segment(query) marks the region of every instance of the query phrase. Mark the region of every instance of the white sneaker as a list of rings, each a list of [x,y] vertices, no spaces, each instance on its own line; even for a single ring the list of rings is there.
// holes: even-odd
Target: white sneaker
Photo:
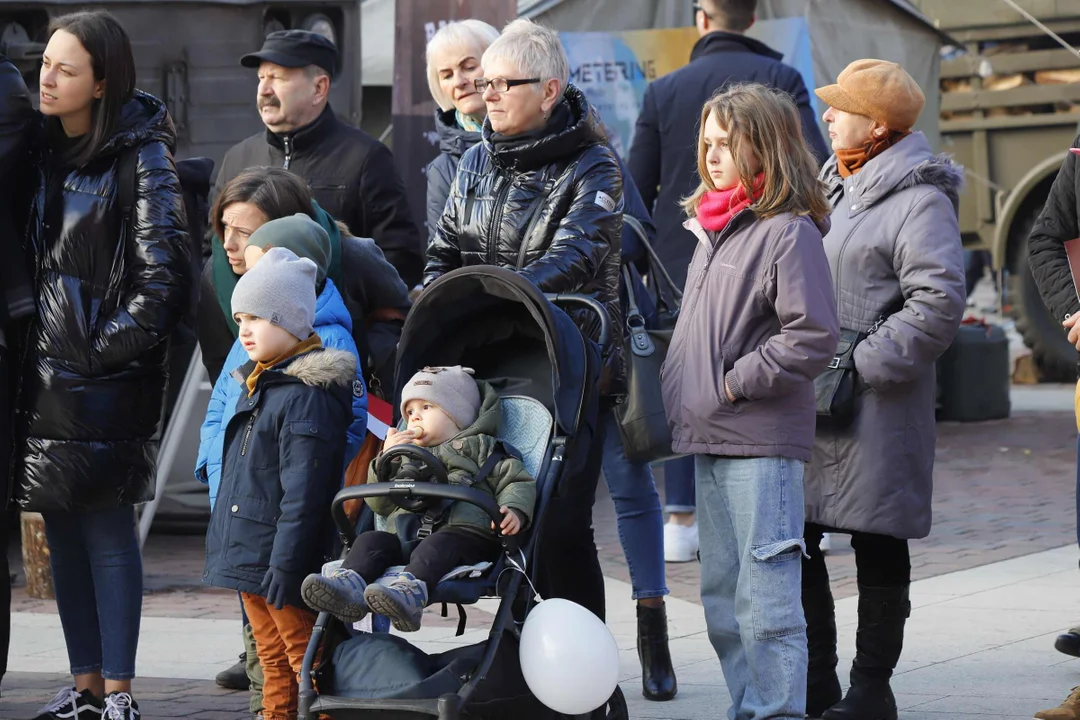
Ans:
[[[690,562],[696,559],[699,547],[698,528],[696,523],[690,526],[667,522],[664,527],[664,554],[665,562],[672,563]]]
[[[822,539],[819,546],[821,551],[824,556],[828,554],[832,551],[831,537],[830,533],[823,533]]]

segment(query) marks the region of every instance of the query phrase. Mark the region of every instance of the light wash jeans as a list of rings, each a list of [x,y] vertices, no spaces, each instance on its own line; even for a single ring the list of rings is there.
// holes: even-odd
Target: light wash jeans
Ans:
[[[731,720],[803,720],[805,713],[807,660],[806,626],[801,601],[801,581],[804,519],[803,462],[786,458],[735,458],[698,455],[695,459],[697,511],[701,558],[701,593],[710,640],[718,654],[733,703],[728,715]]]

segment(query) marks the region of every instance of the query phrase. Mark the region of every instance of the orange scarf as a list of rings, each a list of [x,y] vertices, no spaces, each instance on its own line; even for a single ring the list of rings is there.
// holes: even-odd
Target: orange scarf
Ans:
[[[258,379],[263,372],[291,358],[322,347],[321,339],[318,334],[313,333],[309,338],[295,345],[280,356],[267,363],[257,362],[255,368],[246,380],[249,397],[254,394]]]
[[[889,131],[886,136],[878,140],[869,142],[860,148],[840,150],[836,151],[837,161],[837,168],[841,177],[845,179],[857,173],[871,160],[896,144],[901,140],[911,134],[910,131]]]

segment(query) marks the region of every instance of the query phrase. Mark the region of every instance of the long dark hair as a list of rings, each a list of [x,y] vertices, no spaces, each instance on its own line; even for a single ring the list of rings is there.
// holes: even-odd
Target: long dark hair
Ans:
[[[49,38],[60,29],[76,37],[91,57],[95,82],[105,81],[103,97],[94,100],[91,109],[91,129],[73,148],[68,159],[80,168],[97,155],[114,133],[124,106],[134,95],[136,78],[135,63],[129,37],[116,18],[106,11],[84,11],[56,17],[49,25]],[[49,118],[51,123],[59,124],[59,118]]]
[[[270,221],[302,213],[317,221],[314,215],[312,192],[303,179],[282,168],[270,167],[253,167],[243,171],[228,183],[216,199],[211,212],[212,226],[220,242],[224,240],[223,212],[229,205],[242,202],[255,205]]]

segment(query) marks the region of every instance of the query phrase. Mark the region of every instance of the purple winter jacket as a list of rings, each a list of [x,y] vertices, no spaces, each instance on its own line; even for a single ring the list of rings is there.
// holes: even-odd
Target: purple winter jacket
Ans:
[[[816,422],[814,381],[836,352],[839,330],[832,278],[822,243],[828,220],[820,228],[809,217],[786,214],[759,220],[751,210],[743,210],[719,233],[706,232],[695,218],[684,223],[699,242],[690,265],[681,311],[660,379],[675,452],[724,456],[763,457],[778,456],[810,461]],[[736,401],[731,404],[724,389],[725,376]]]

